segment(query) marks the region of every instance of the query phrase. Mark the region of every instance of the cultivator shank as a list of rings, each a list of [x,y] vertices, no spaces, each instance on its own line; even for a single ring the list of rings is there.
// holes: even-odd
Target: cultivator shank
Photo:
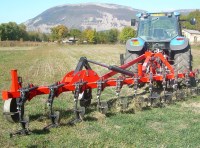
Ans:
[[[97,89],[97,109],[105,115],[108,110],[108,103],[101,100],[101,95],[105,88],[114,86],[116,89],[116,94],[118,98],[121,90],[125,84],[134,89],[134,98],[145,100],[144,98],[138,96],[137,89],[147,83],[148,83],[149,91],[149,95],[147,99],[148,103],[152,106],[166,102],[167,103],[171,103],[174,97],[177,99],[182,99],[186,96],[185,94],[194,96],[199,93],[198,85],[196,87],[192,87],[192,79],[197,85],[199,82],[198,75],[199,74],[198,70],[192,71],[185,70],[185,72],[176,71],[170,64],[166,55],[160,52],[155,53],[147,50],[147,52],[135,59],[127,63],[120,66],[111,66],[90,60],[84,57],[81,58],[75,70],[66,74],[63,79],[49,86],[41,86],[30,84],[26,87],[22,87],[22,78],[18,77],[17,70],[12,70],[11,75],[12,81],[10,90],[2,92],[2,97],[5,102],[4,107],[4,115],[10,120],[8,121],[19,122],[22,128],[23,129],[13,134],[29,134],[28,123],[29,121],[24,118],[24,104],[38,95],[48,94],[47,103],[49,107],[49,117],[52,123],[43,129],[47,129],[58,126],[60,117],[58,112],[53,111],[53,105],[54,99],[64,92],[74,92],[74,109],[75,119],[71,123],[79,122],[83,120],[86,108],[91,104],[92,94],[92,89]],[[102,76],[99,76],[96,72],[92,70],[90,64],[94,64],[106,68],[110,71]],[[128,107],[128,102],[127,98],[123,99],[119,99],[122,110]],[[127,70],[128,68],[138,62],[138,71],[137,73]],[[114,78],[113,77],[115,74],[121,74]],[[190,91],[184,91],[183,88],[184,88]]]

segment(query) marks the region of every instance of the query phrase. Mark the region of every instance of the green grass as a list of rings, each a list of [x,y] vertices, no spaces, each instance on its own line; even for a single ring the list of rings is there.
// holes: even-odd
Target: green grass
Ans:
[[[9,132],[13,131],[19,128],[19,124],[13,124],[9,123],[0,115],[0,146],[3,147],[171,147],[200,147],[200,98],[188,98],[188,100],[184,102],[178,102],[174,105],[167,106],[164,108],[154,108],[143,111],[139,111],[134,114],[109,111],[108,116],[104,116],[99,113],[93,108],[89,109],[85,117],[85,121],[80,123],[75,126],[69,126],[65,124],[73,117],[72,109],[73,101],[73,97],[72,93],[68,92],[60,95],[58,99],[56,98],[54,106],[56,110],[60,110],[62,118],[60,127],[52,129],[48,132],[41,131],[43,130],[41,129],[51,121],[47,120],[40,121],[37,119],[45,113],[44,108],[47,95],[43,96],[39,96],[26,103],[26,112],[30,117],[30,128],[33,133],[28,136],[9,138]],[[24,85],[30,83],[28,82],[38,85],[47,85],[52,84],[56,81],[61,80],[64,75],[75,68],[78,61],[81,56],[85,56],[90,59],[112,65],[119,65],[119,54],[124,52],[124,45],[89,45],[71,46],[45,45],[47,46],[29,47],[0,47],[0,65],[1,69],[0,74],[0,90],[9,89],[10,85],[10,69],[18,69],[18,74],[23,77]],[[102,95],[102,100],[109,100],[115,98],[115,88],[106,88]],[[193,51],[194,67],[199,68],[200,47],[195,47]],[[122,91],[121,96],[128,96],[134,92],[125,86]],[[99,75],[104,73],[108,70],[94,66],[91,67],[97,71],[98,71]],[[3,106],[3,101],[0,99],[0,106]],[[95,91],[93,91],[94,95],[93,101],[95,102]]]

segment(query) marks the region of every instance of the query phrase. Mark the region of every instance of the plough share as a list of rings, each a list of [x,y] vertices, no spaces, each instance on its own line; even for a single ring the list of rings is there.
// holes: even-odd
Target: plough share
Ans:
[[[4,105],[4,114],[7,120],[14,122],[20,122],[22,129],[16,132],[11,134],[11,136],[18,134],[26,135],[30,133],[28,126],[28,120],[24,116],[24,110],[26,101],[30,101],[37,95],[49,94],[47,102],[50,111],[49,116],[51,120],[51,124],[45,127],[44,129],[48,129],[52,127],[57,127],[59,123],[59,112],[54,112],[53,107],[54,99],[64,92],[73,92],[74,96],[74,109],[75,119],[70,123],[75,123],[83,120],[86,108],[91,104],[92,94],[92,89],[97,89],[97,108],[101,113],[106,114],[108,107],[107,102],[102,102],[100,96],[105,88],[113,86],[116,88],[116,93],[118,97],[124,84],[134,89],[134,98],[137,98],[137,89],[147,83],[148,83],[149,91],[148,101],[153,105],[154,100],[159,100],[160,103],[172,101],[172,97],[176,97],[177,100],[184,96],[186,91],[188,95],[196,95],[199,91],[198,85],[199,81],[198,77],[199,71],[197,70],[192,71],[186,70],[180,73],[174,69],[171,65],[167,56],[162,52],[155,52],[147,51],[137,58],[125,64],[121,61],[121,66],[111,66],[90,60],[84,57],[81,58],[75,70],[66,74],[63,79],[49,86],[41,86],[30,84],[26,87],[22,87],[22,78],[18,77],[17,70],[11,70],[11,77],[12,81],[10,90],[2,92],[2,97],[5,102]],[[110,71],[100,77],[90,66],[91,63],[108,69]],[[134,73],[127,69],[136,63],[138,67],[138,72]],[[127,102],[120,99],[123,107],[124,108],[128,107]],[[157,91],[159,86],[162,90],[161,92]],[[113,78],[113,76],[120,73],[117,77]],[[145,98],[139,97],[140,100]],[[185,88],[185,91],[181,88]],[[195,83],[195,86],[192,84]]]

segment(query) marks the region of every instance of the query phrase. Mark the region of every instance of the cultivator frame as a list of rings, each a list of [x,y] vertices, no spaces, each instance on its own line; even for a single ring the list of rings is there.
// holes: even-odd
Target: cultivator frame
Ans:
[[[22,129],[16,132],[11,134],[11,136],[18,134],[29,134],[30,132],[28,128],[28,119],[25,119],[24,114],[24,106],[26,102],[31,100],[38,95],[49,94],[47,101],[50,111],[49,116],[51,120],[51,124],[43,129],[48,129],[52,127],[57,127],[59,119],[59,112],[53,112],[53,103],[54,99],[60,95],[61,93],[71,91],[74,95],[74,107],[75,119],[70,123],[75,123],[83,120],[83,117],[85,113],[85,108],[89,106],[91,102],[92,94],[92,89],[97,89],[97,105],[99,111],[105,114],[108,110],[108,106],[107,102],[102,102],[100,97],[103,90],[107,87],[115,86],[118,98],[123,85],[128,85],[134,89],[134,96],[137,97],[137,92],[138,86],[147,83],[149,84],[149,96],[148,98],[152,104],[155,99],[159,99],[161,103],[162,102],[166,102],[173,99],[172,98],[173,95],[178,98],[184,95],[184,92],[181,88],[180,82],[184,82],[183,83],[185,87],[191,95],[198,94],[199,90],[198,85],[196,87],[192,87],[191,83],[191,79],[193,79],[197,85],[199,83],[199,77],[198,79],[199,70],[190,71],[186,69],[184,72],[180,73],[173,68],[169,62],[167,57],[164,53],[160,52],[155,53],[151,51],[146,51],[144,54],[133,60],[127,63],[120,66],[110,66],[97,62],[90,60],[85,57],[81,57],[75,70],[68,73],[64,76],[62,80],[57,82],[52,85],[48,86],[38,86],[33,84],[29,84],[26,88],[22,86],[22,78],[18,77],[17,70],[11,70],[11,77],[12,81],[10,90],[2,91],[2,97],[4,101],[10,101],[9,106],[4,107],[4,115],[13,119],[10,119],[21,124]],[[102,76],[99,76],[96,72],[92,70],[89,63],[90,63],[104,67],[111,70]],[[138,73],[134,73],[126,69],[137,63],[138,65]],[[162,89],[162,98],[156,90],[158,85],[160,85]],[[122,74],[115,78],[111,78],[118,73]],[[123,101],[126,103],[122,106],[127,106],[127,102]],[[12,101],[16,101],[16,103],[11,103]],[[80,100],[80,106],[78,103]]]

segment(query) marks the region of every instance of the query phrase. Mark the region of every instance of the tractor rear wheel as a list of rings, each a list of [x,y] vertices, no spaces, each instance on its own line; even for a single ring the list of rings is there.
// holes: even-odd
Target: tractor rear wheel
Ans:
[[[124,62],[125,64],[139,57],[140,56],[140,52],[134,52],[126,51],[125,58]],[[138,73],[138,66],[136,62],[135,64],[130,67],[130,70],[134,73]]]
[[[180,73],[184,72],[188,70],[191,71],[192,69],[192,60],[191,51],[190,47],[187,48],[183,50],[177,51],[174,52],[174,67],[176,72]]]

